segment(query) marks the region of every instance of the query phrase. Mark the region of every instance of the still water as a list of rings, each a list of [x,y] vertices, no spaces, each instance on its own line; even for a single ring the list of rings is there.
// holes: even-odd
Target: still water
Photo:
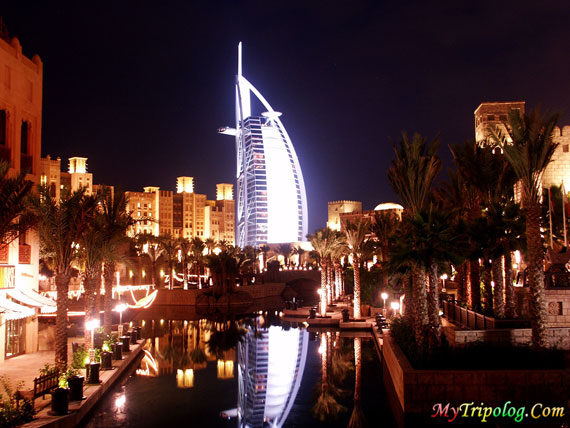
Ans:
[[[369,426],[390,427],[395,426],[382,381],[381,367],[372,338],[342,337],[338,331],[310,331],[302,324],[283,322],[276,311],[248,317],[219,317],[194,320],[140,319],[139,323],[147,340],[143,358],[124,379],[122,383],[109,392],[89,418],[86,427],[262,427],[266,426],[287,427],[347,427],[351,418],[356,422],[368,421]]]

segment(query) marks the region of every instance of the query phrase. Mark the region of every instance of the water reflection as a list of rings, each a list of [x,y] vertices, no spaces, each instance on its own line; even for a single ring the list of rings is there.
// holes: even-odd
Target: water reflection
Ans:
[[[244,341],[238,344],[238,426],[255,428],[264,426],[281,427],[286,420],[297,395],[305,367],[309,335],[305,329],[294,328],[284,329],[280,326],[275,325],[267,327],[261,325],[263,318],[258,318],[256,328],[249,330]]]

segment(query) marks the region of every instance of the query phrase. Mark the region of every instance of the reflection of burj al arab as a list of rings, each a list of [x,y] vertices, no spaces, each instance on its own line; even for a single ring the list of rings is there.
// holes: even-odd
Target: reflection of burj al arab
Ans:
[[[238,427],[243,428],[280,427],[285,423],[298,392],[303,374],[306,360],[309,334],[306,330],[293,328],[285,330],[277,326],[272,326],[267,329],[258,330],[256,335],[252,328],[247,334],[246,339],[238,344],[238,384],[239,388],[238,405]]]

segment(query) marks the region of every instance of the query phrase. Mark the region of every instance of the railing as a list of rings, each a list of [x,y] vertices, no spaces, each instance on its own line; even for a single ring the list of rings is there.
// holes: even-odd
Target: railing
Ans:
[[[0,265],[0,288],[15,288],[15,266],[5,265]]]
[[[519,319],[499,319],[481,314],[463,307],[451,302],[443,301],[442,304],[443,313],[447,320],[456,324],[462,327],[477,330],[512,328],[526,328],[530,325],[528,321]]]

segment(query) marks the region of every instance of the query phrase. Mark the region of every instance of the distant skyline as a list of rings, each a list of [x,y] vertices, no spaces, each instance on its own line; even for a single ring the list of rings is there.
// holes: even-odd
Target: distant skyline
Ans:
[[[451,166],[447,145],[474,139],[473,112],[482,101],[527,101],[527,107],[561,112],[560,126],[570,125],[570,7],[567,1],[439,2],[385,2],[357,0],[343,7],[304,2],[289,2],[279,5],[258,1],[171,2],[152,7],[131,1],[117,3],[39,2],[8,2],[0,12],[11,36],[18,36],[27,57],[37,53],[44,63],[42,154],[58,157],[85,156],[96,183],[111,184],[132,191],[151,185],[174,190],[177,176],[195,176],[196,191],[214,197],[216,183],[235,182],[235,149],[233,140],[216,134],[218,126],[234,124],[235,47],[240,40],[244,43],[244,73],[279,111],[297,152],[306,183],[310,232],[326,225],[327,201],[346,199],[363,201],[363,209],[373,209],[379,202],[397,201],[385,174],[393,155],[389,139],[398,140],[401,131],[419,132],[431,139],[439,132],[445,168]]]

